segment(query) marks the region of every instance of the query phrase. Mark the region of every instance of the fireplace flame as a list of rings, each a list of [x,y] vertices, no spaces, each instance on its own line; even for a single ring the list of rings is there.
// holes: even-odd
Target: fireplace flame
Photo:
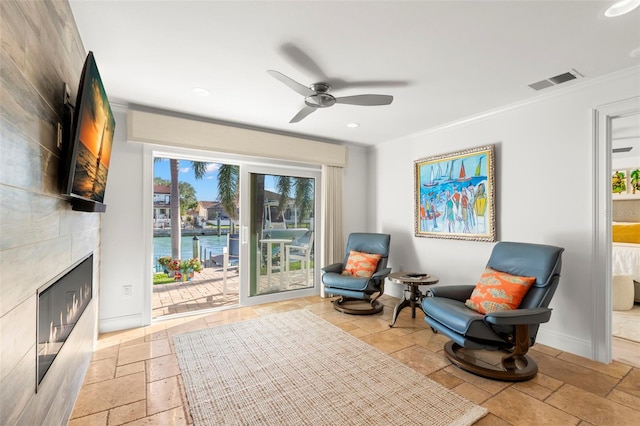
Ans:
[[[49,333],[47,341],[42,344],[41,343],[42,355],[46,355],[56,353],[59,349],[59,345],[54,345],[55,343],[62,342],[66,339],[64,332],[68,327],[70,325],[74,325],[78,318],[80,311],[84,306],[85,302],[89,299],[91,289],[89,283],[85,283],[79,290],[80,295],[76,298],[76,293],[73,294],[71,302],[66,304],[65,308],[66,312],[60,311],[59,321],[59,325],[55,325],[53,321],[50,322]]]

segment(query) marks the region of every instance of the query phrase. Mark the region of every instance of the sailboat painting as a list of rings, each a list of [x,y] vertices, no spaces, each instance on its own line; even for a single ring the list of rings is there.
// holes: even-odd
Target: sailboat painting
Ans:
[[[419,159],[414,162],[415,172],[414,200],[415,206],[415,236],[420,237],[458,239],[476,241],[496,241],[495,194],[495,145],[488,145],[456,152]]]

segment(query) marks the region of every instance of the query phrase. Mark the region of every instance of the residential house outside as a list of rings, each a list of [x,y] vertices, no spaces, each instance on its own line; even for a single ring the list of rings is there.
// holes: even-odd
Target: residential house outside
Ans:
[[[154,224],[154,228],[161,229],[170,228],[170,192],[170,186],[166,185],[158,185],[154,185],[153,201],[154,209],[153,214]]]

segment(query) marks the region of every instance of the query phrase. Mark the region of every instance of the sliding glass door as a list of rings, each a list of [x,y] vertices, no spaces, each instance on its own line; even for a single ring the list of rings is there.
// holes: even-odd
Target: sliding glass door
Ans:
[[[154,192],[147,199],[147,222],[153,231],[149,233],[149,256],[152,261],[153,279],[145,290],[148,294],[150,319],[156,320],[185,315],[198,310],[218,309],[236,305],[249,305],[319,294],[319,276],[315,255],[319,247],[320,169],[267,164],[235,157],[182,149],[149,150],[147,154],[149,163],[147,187]]]
[[[319,294],[318,276],[315,252],[319,238],[318,225],[320,172],[302,169],[246,166],[241,168],[241,206],[247,208],[241,208],[243,258],[248,261],[241,263],[241,276],[240,303],[249,305],[315,294]]]

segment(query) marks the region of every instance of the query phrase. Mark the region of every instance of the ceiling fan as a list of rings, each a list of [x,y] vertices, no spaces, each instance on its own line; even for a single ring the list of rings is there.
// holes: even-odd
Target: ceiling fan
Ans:
[[[297,123],[320,108],[327,108],[332,106],[337,103],[364,106],[374,106],[391,104],[393,100],[393,96],[389,95],[368,94],[340,97],[335,97],[328,92],[331,90],[331,84],[324,82],[313,83],[308,87],[275,70],[267,70],[269,74],[295,91],[305,97],[304,101],[305,105],[290,121],[290,123]]]

